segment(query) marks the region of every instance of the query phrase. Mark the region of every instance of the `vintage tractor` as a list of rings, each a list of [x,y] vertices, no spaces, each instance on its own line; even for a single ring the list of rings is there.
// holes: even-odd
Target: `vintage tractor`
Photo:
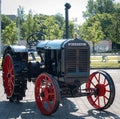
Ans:
[[[25,92],[27,88],[27,81],[31,81],[35,83],[35,98],[37,106],[41,112],[41,113],[45,115],[49,115],[53,113],[58,109],[61,99],[67,97],[77,97],[86,96],[91,105],[99,110],[106,109],[111,106],[114,100],[115,94],[115,88],[114,83],[110,75],[104,71],[97,71],[90,74],[90,48],[87,42],[83,40],[77,38],[71,39],[65,38],[67,39],[45,40],[42,39],[43,35],[41,32],[35,32],[28,37],[27,42],[28,47],[24,46],[18,45],[7,46],[3,54],[2,70],[3,82],[4,89],[7,97],[11,102],[18,101],[22,100],[25,95]],[[69,4],[66,4],[67,11],[70,7]],[[80,88],[83,86],[84,84],[84,88]],[[36,47],[35,49],[32,47]],[[32,59],[29,58],[32,57]]]

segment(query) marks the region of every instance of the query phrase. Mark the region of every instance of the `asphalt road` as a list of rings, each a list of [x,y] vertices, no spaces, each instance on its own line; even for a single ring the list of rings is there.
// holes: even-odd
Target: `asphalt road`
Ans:
[[[50,116],[45,116],[40,113],[36,105],[34,97],[34,84],[32,83],[28,83],[28,89],[26,92],[26,97],[19,103],[11,103],[6,99],[6,95],[4,93],[2,83],[2,78],[0,78],[0,92],[1,90],[0,97],[0,119],[120,119],[120,69],[111,69],[109,70],[104,70],[106,71],[111,75],[113,79],[115,84],[116,94],[114,102],[111,106],[111,107],[104,111],[100,111],[96,110],[91,106],[86,97],[72,98],[68,98],[61,100],[61,103],[59,108],[56,113],[55,113]],[[96,70],[91,70],[91,72],[95,71]]]

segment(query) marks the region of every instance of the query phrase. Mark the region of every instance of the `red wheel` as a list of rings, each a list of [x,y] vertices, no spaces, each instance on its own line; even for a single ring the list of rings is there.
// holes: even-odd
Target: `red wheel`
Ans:
[[[93,95],[87,96],[88,100],[92,106],[96,108],[102,110],[100,109],[105,109],[109,107],[111,107],[109,106],[113,103],[115,95],[115,88],[114,83],[110,75],[107,73],[103,71],[99,71],[92,73],[90,76],[89,80],[86,85],[87,90],[89,91],[93,90],[96,92]]]
[[[60,96],[59,87],[57,82],[54,78],[49,75],[45,73],[44,73],[40,75],[39,76],[36,81],[35,86],[35,97],[36,103],[38,107],[42,114],[49,115],[55,112],[57,109],[59,105],[60,100]]]
[[[8,54],[7,54],[4,59],[3,64],[3,83],[5,92],[8,98],[10,98],[12,95],[14,91],[14,68],[12,59],[10,55]]]

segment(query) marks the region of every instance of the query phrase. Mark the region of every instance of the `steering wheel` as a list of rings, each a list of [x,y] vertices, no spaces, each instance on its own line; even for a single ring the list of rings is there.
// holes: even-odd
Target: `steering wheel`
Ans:
[[[29,46],[33,46],[38,45],[36,44],[42,40],[45,40],[45,34],[44,34],[41,32],[35,32],[31,34],[30,34],[27,39],[27,43]]]

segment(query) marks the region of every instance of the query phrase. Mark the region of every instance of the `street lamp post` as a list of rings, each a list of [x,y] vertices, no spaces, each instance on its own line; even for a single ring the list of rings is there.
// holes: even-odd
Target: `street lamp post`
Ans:
[[[24,10],[23,12],[23,7],[19,6],[18,10],[17,8],[18,18],[18,44],[20,44],[20,25],[21,21],[23,18],[23,14]]]

